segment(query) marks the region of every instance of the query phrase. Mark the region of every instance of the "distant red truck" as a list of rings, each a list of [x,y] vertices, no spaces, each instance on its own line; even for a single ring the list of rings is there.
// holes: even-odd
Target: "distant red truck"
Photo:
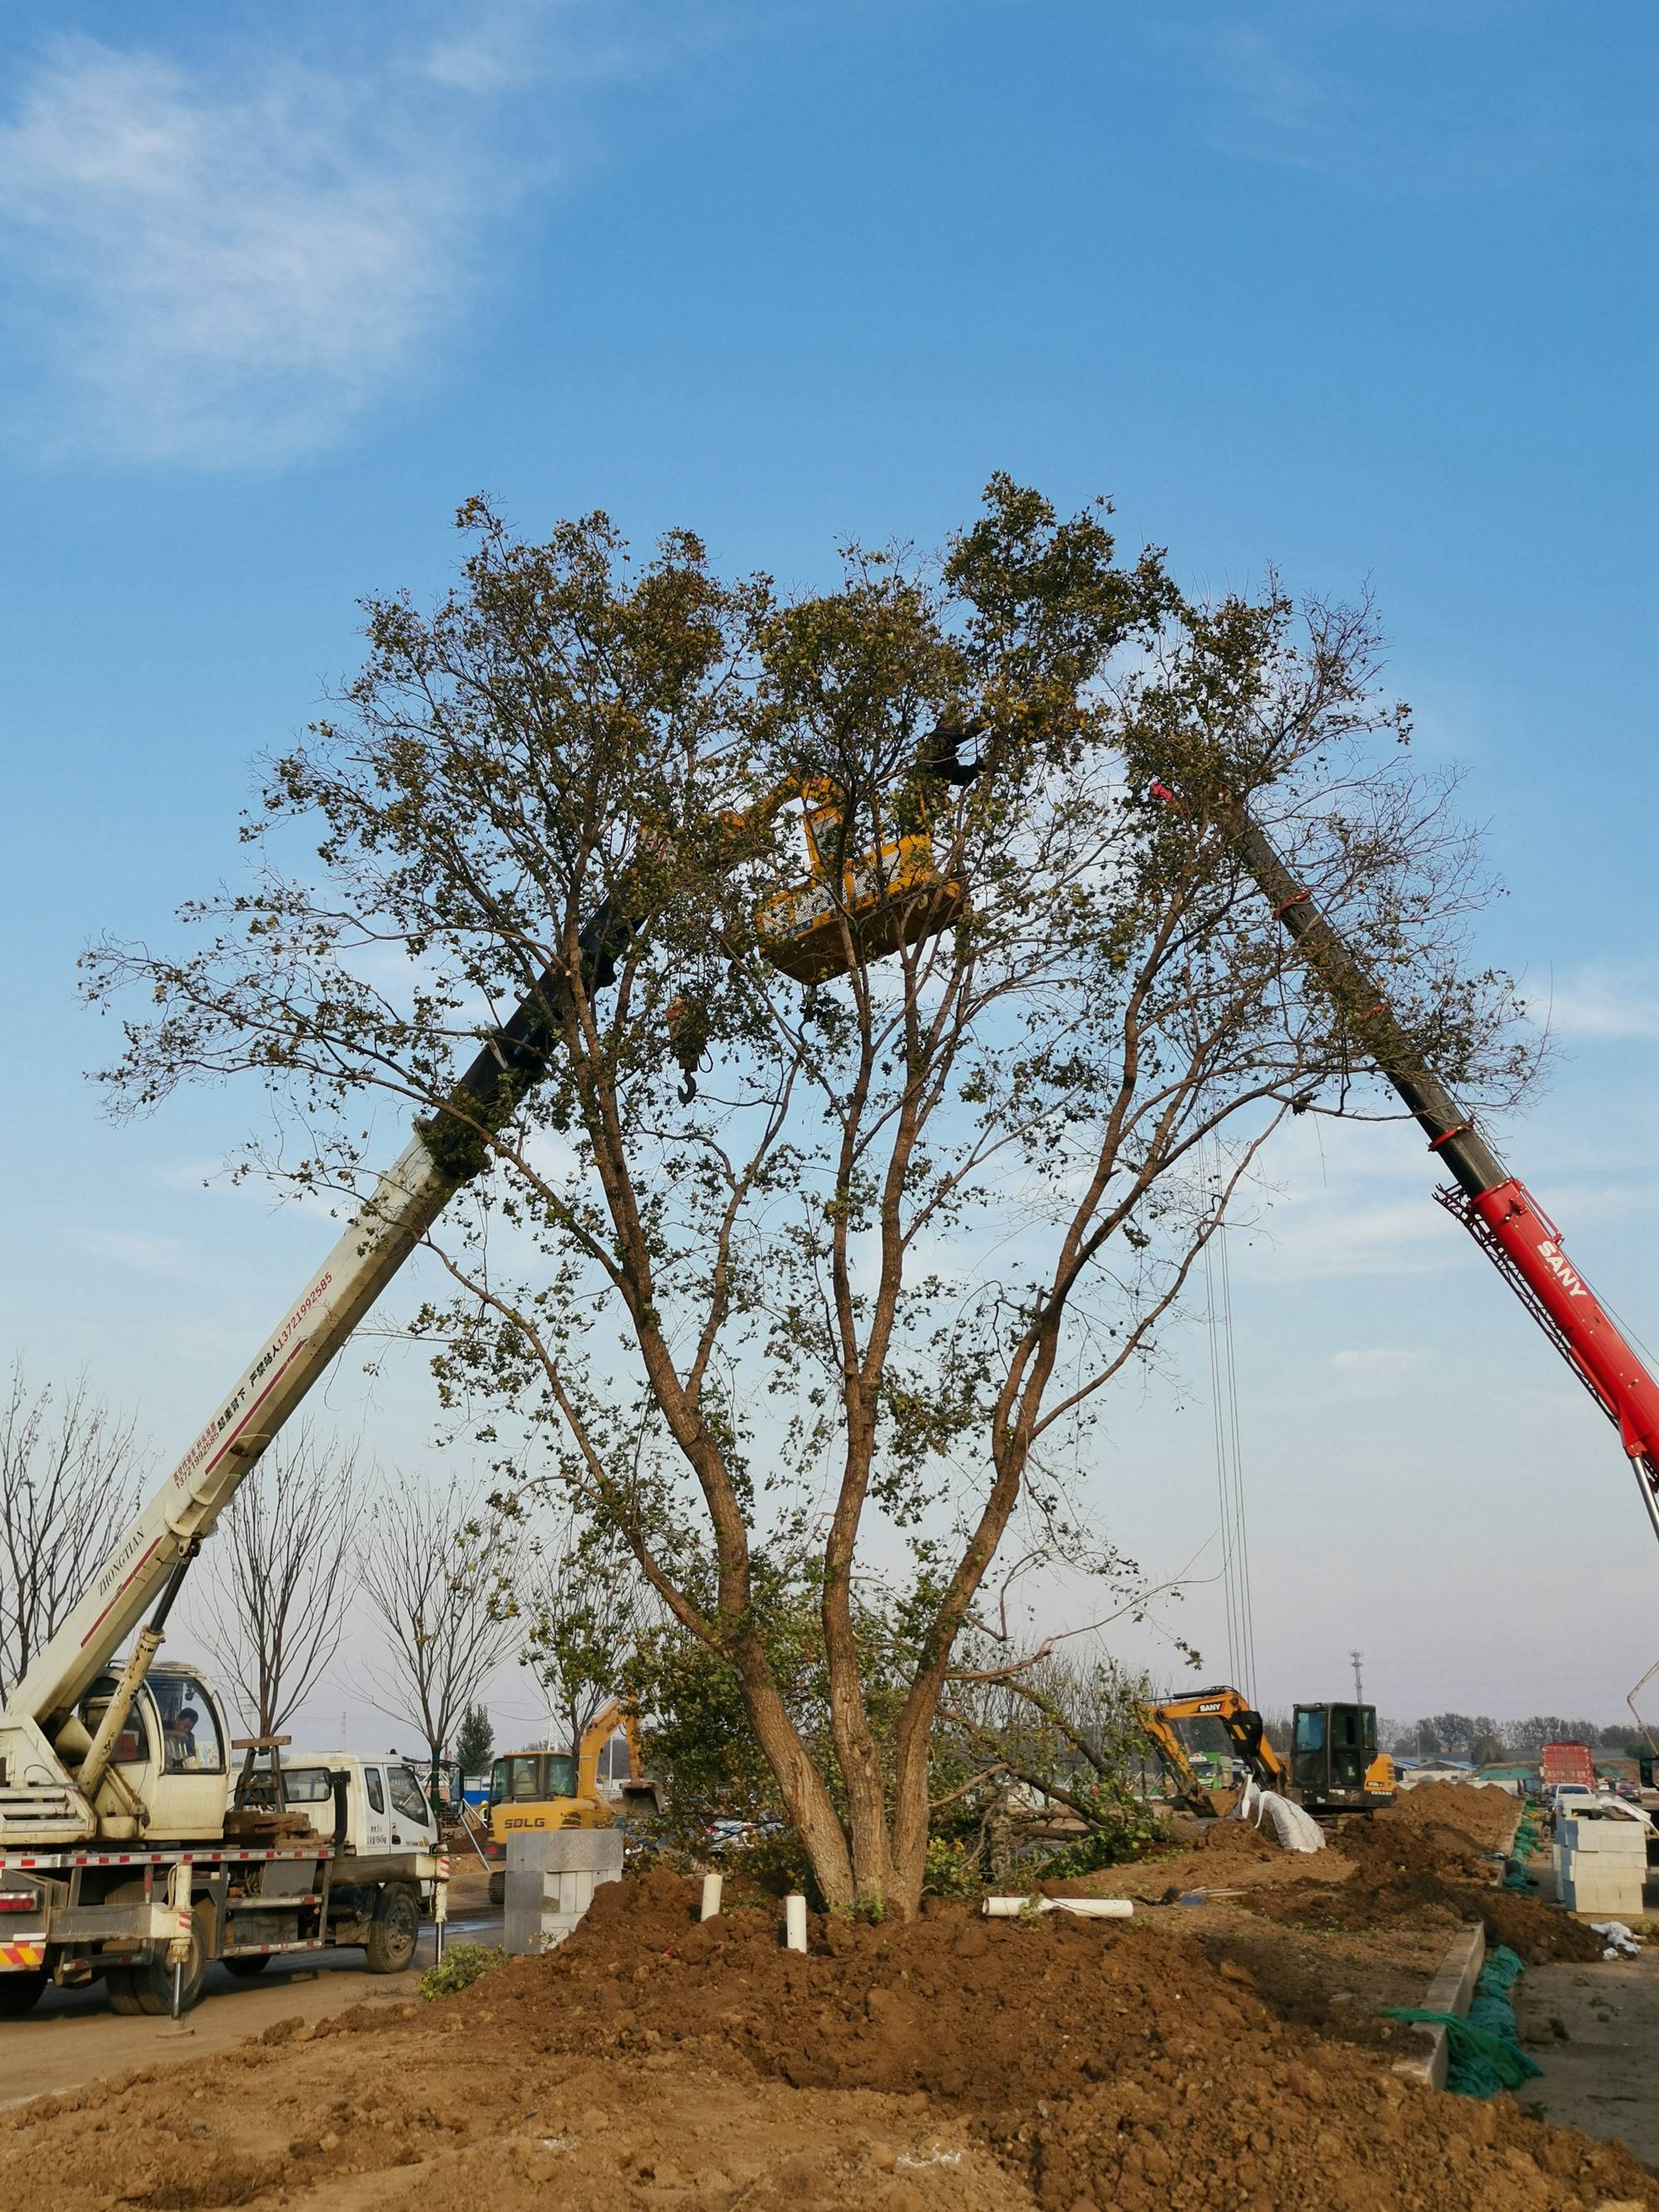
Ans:
[[[1543,1744],[1540,1753],[1540,1779],[1544,1790],[1562,1783],[1581,1784],[1594,1791],[1597,1778],[1590,1748],[1577,1741],[1556,1741]]]

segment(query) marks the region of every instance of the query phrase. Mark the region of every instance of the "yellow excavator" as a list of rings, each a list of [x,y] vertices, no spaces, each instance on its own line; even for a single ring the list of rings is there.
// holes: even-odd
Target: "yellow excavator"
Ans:
[[[492,1770],[485,1858],[490,1864],[489,1898],[497,1905],[504,1901],[507,1844],[509,1835],[551,1830],[605,1828],[659,1809],[657,1786],[645,1776],[642,1740],[635,1717],[612,1700],[589,1721],[574,1755],[538,1748],[506,1753],[495,1760]]]
[[[1314,1814],[1370,1811],[1394,1800],[1395,1778],[1392,1759],[1377,1750],[1375,1706],[1349,1703],[1298,1704],[1295,1706],[1289,1767],[1267,1736],[1262,1717],[1235,1687],[1219,1685],[1182,1698],[1139,1705],[1138,1717],[1174,1786],[1177,1801],[1201,1815],[1215,1816],[1223,1810],[1216,1792],[1202,1781],[1179,1731],[1181,1724],[1208,1720],[1218,1723],[1235,1756],[1261,1788],[1277,1791]]]

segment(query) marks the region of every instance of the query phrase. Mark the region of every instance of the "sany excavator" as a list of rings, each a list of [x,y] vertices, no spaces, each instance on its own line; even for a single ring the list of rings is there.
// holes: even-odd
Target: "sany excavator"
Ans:
[[[1291,1759],[1288,1768],[1267,1735],[1262,1717],[1232,1686],[1218,1686],[1136,1707],[1141,1726],[1157,1749],[1179,1801],[1197,1814],[1213,1816],[1222,1809],[1214,1794],[1200,1778],[1179,1731],[1182,1724],[1212,1720],[1223,1729],[1232,1753],[1260,1788],[1279,1792],[1316,1815],[1370,1811],[1393,1800],[1395,1778],[1393,1761],[1377,1750],[1376,1707],[1339,1701],[1295,1706]]]
[[[157,1491],[88,1583],[84,1595],[10,1692],[0,1717],[0,2014],[31,2005],[49,1977],[81,1983],[102,1976],[130,2010],[166,2010],[169,1967],[174,2009],[194,1999],[208,1959],[369,1940],[385,1920],[410,1937],[412,1886],[437,1883],[432,1902],[441,1914],[446,1861],[352,1864],[349,1882],[335,1888],[336,1861],[323,1846],[275,1843],[230,1807],[226,1722],[213,1686],[199,1674],[156,1663],[167,1623],[189,1566],[226,1506],[453,1195],[485,1164],[481,1130],[498,1130],[545,1068],[545,1010],[558,1000],[558,975],[551,970],[480,1049],[441,1111],[417,1132]],[[842,885],[831,888],[820,817],[837,802],[829,787],[806,792],[810,878],[759,916],[763,950],[786,973],[821,975],[895,949],[947,927],[961,897],[933,866],[925,818],[859,859],[842,856]],[[580,945],[589,989],[605,988],[635,933],[623,901],[609,901],[584,928]],[[916,763],[917,778],[960,781],[957,735],[934,732]]]

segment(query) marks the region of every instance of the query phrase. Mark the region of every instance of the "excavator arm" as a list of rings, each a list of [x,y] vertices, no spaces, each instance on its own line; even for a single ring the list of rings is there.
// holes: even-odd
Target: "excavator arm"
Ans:
[[[1253,1778],[1263,1788],[1283,1790],[1287,1784],[1285,1769],[1266,1734],[1261,1717],[1236,1687],[1219,1686],[1177,1698],[1139,1705],[1137,1709],[1140,1723],[1176,1784],[1178,1796],[1200,1812],[1213,1814],[1217,1809],[1213,1797],[1200,1780],[1178,1730],[1180,1723],[1212,1718],[1221,1724],[1236,1754],[1243,1760]]]

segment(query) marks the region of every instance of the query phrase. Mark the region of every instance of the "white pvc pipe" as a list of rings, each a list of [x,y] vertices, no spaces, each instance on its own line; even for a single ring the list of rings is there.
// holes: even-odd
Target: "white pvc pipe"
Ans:
[[[700,1918],[703,1923],[720,1915],[724,1877],[718,1872],[707,1874],[702,1878]]]
[[[806,1900],[804,1894],[796,1893],[787,1895],[785,1901],[786,1946],[791,1950],[805,1954],[807,1948],[806,1920]]]
[[[1098,1918],[1127,1918],[1133,1916],[1133,1900],[1115,1899],[1038,1899],[1018,1896],[988,1896],[982,1904],[985,1915],[994,1917],[1018,1918],[1034,1908],[1039,1912],[1065,1911],[1079,1917]]]

